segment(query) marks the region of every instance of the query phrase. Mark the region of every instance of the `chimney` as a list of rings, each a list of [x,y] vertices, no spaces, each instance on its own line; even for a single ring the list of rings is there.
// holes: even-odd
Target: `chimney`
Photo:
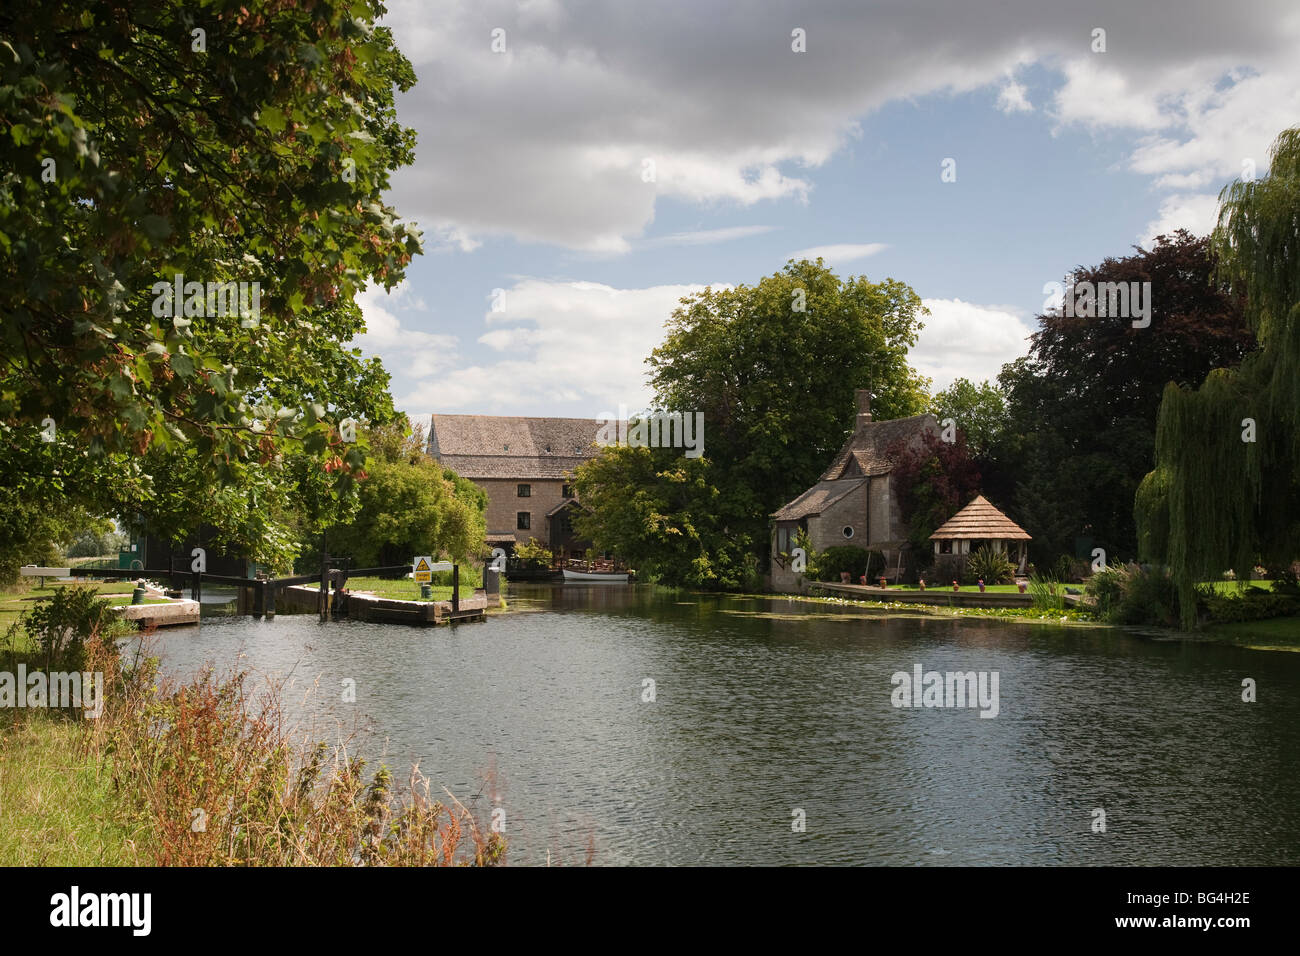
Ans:
[[[865,425],[872,421],[871,404],[871,393],[869,389],[858,389],[854,391],[857,409],[856,425],[859,430]]]

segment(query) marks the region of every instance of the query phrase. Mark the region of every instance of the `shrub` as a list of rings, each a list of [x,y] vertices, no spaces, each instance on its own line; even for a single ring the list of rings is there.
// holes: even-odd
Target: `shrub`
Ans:
[[[1008,560],[1005,553],[985,545],[970,555],[966,565],[967,574],[977,582],[982,579],[988,585],[1014,583],[1016,566]]]
[[[1177,625],[1179,606],[1175,587],[1167,569],[1130,564],[1094,574],[1088,583],[1088,592],[1096,598],[1099,615],[1109,623],[1120,624],[1172,627]]]
[[[852,581],[856,583],[859,577],[865,573],[870,581],[873,575],[883,569],[885,561],[882,554],[855,546],[832,546],[815,555],[815,579],[821,581],[839,581],[841,572],[849,572]]]
[[[1086,582],[1086,592],[1095,600],[1097,611],[1100,617],[1107,619],[1110,614],[1122,602],[1124,590],[1124,572],[1122,568],[1115,567],[1096,573]]]
[[[514,557],[523,563],[525,567],[534,568],[550,568],[552,561],[552,552],[534,538],[530,537],[529,542],[515,545]]]
[[[1300,599],[1285,593],[1271,593],[1261,588],[1249,588],[1227,596],[1208,589],[1200,591],[1198,603],[1212,623],[1230,623],[1252,621],[1300,614]]]
[[[94,637],[113,630],[117,620],[108,602],[99,598],[94,590],[87,588],[62,586],[55,589],[48,601],[41,602],[24,614],[23,625],[39,656],[41,664],[46,671],[60,670],[71,671],[81,670],[85,660],[85,644]]]
[[[274,692],[256,702],[247,691],[245,673],[218,680],[209,669],[181,687],[164,680],[139,686],[95,728],[102,751],[111,755],[112,778],[125,798],[133,828],[143,833],[139,848],[151,862],[162,865],[211,866],[499,865],[505,861],[505,838],[488,828],[454,797],[434,798],[428,781],[414,767],[404,793],[399,793],[387,768],[381,766],[372,774],[345,746],[320,743],[307,748],[287,730]]]

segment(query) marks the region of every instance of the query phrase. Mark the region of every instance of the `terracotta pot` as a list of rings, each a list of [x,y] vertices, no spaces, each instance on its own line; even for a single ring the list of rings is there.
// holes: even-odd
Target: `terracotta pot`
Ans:
[[[979,589],[981,593],[985,592],[985,584],[982,578],[978,582]]]
[[[952,583],[954,592],[959,591],[959,587],[958,582],[954,580]]]
[[[1020,593],[1025,593],[1027,587],[1026,583],[1022,582],[1018,582],[1018,589]]]
[[[924,579],[920,579],[919,584],[919,588],[922,592],[926,590],[926,584]]]
[[[850,572],[843,571],[840,572],[841,576],[841,583],[847,584],[851,583],[851,579]]]
[[[881,589],[887,588],[887,583],[886,578],[882,577],[879,580]]]

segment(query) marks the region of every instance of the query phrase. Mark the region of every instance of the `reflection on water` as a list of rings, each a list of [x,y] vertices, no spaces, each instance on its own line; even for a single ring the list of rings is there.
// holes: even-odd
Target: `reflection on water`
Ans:
[[[480,623],[433,629],[346,622],[320,624],[314,615],[282,615],[271,621],[207,616],[200,626],[159,632],[168,670],[187,675],[207,661],[285,680],[284,703],[331,740],[343,728],[364,728],[359,749],[390,764],[399,780],[414,761],[435,783],[486,810],[498,786],[513,864],[581,860],[590,841],[598,864],[1294,864],[1300,861],[1300,655],[1146,639],[1114,631],[924,617],[893,617],[832,605],[699,595],[596,584],[512,589],[511,612]],[[892,673],[924,670],[999,673],[999,715],[983,720],[976,709],[897,709],[890,704]],[[1240,701],[1245,676],[1259,682],[1259,703]],[[1107,832],[1091,833],[1094,809],[1105,809]],[[340,687],[354,679],[357,703],[342,703]],[[804,810],[807,832],[792,832],[795,810]]]

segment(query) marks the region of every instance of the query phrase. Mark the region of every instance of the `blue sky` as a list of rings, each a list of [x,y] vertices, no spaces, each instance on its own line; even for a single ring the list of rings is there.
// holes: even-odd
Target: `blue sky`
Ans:
[[[1300,119],[1299,15],[1293,5],[1260,1],[1220,11],[1212,4],[1151,2],[1139,16],[1122,3],[1059,7],[1017,0],[979,17],[957,0],[873,5],[826,3],[812,16],[798,5],[718,5],[705,22],[695,5],[663,4],[650,20],[613,5],[527,0],[521,3],[391,4],[388,21],[422,81],[399,101],[399,116],[420,133],[416,164],[396,174],[389,200],[425,230],[426,248],[397,294],[365,293],[368,334],[357,343],[386,362],[398,406],[420,418],[434,411],[588,417],[648,401],[643,364],[677,298],[698,287],[756,282],[797,253],[821,249],[838,273],[903,279],[921,295],[932,312],[911,361],[940,388],[959,375],[984,379],[1021,353],[1049,281],[1182,225],[1202,234],[1212,225],[1217,192],[1251,161],[1263,175],[1272,136]],[[791,50],[791,28],[806,29],[806,51]],[[940,180],[945,158],[956,160],[956,182]],[[1098,24],[1107,24],[1106,51],[1093,50]],[[492,30],[500,28],[505,49],[492,50]],[[647,159],[655,163],[655,182],[643,181]]]

